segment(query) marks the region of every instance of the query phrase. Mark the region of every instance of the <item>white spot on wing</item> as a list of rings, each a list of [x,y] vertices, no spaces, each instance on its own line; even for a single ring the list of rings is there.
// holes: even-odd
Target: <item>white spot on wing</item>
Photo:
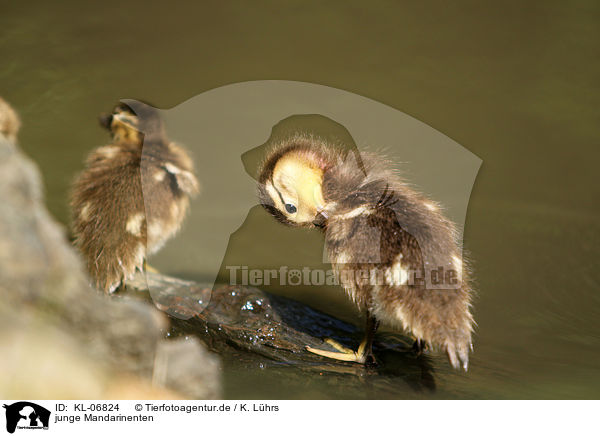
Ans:
[[[162,248],[166,242],[176,229],[169,229],[166,224],[160,221],[155,221],[148,224],[148,253],[153,254]]]
[[[119,147],[113,146],[103,146],[105,147],[100,147],[97,151],[97,153],[101,154],[103,157],[107,159],[111,159],[118,154],[119,150],[120,150]]]
[[[135,236],[141,236],[141,227],[145,217],[143,213],[139,213],[132,215],[129,219],[126,224],[126,230]]]
[[[166,175],[166,172],[162,170],[159,170],[155,172],[153,176],[154,180],[158,182],[162,182],[164,179]]]
[[[181,172],[181,169],[174,165],[170,163],[166,163],[164,167],[165,167],[166,170],[172,174],[177,174]]]
[[[151,223],[148,228],[148,234],[149,238],[154,239],[158,239],[162,233],[163,231],[163,227],[161,222],[156,221]]]
[[[400,254],[391,268],[386,268],[385,273],[386,282],[390,285],[395,286],[400,286],[408,284],[409,275],[409,271],[401,265],[400,259],[402,259],[402,254]]]
[[[82,208],[80,212],[80,216],[81,220],[86,221],[88,221],[90,217],[89,215],[90,209],[90,203],[88,202],[86,202]]]

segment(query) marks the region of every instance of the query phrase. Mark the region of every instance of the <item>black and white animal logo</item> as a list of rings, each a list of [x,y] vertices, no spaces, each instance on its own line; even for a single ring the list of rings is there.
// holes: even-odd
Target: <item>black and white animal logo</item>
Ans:
[[[14,433],[16,429],[48,429],[50,416],[51,412],[43,407],[31,402],[22,401],[7,405],[2,405],[6,410],[6,430],[10,433]]]

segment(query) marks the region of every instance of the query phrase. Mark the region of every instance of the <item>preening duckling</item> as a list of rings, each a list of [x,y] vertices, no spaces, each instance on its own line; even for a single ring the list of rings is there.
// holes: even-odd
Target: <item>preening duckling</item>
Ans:
[[[100,124],[111,132],[112,142],[93,151],[87,159],[86,168],[79,176],[73,186],[71,203],[72,213],[72,228],[76,244],[86,261],[88,270],[98,288],[110,293],[116,290],[125,279],[144,267],[146,256],[156,252],[179,230],[189,206],[190,197],[198,193],[199,185],[194,172],[192,160],[184,149],[167,139],[158,110],[139,102],[118,105],[111,115],[101,115]]]
[[[382,157],[374,154],[362,153],[358,161],[352,153],[346,154],[337,146],[318,138],[299,135],[280,142],[270,150],[259,171],[259,201],[270,213],[286,225],[318,227],[325,232],[325,244],[330,259],[347,294],[366,315],[367,321],[365,337],[357,351],[352,351],[333,341],[327,340],[339,353],[308,348],[312,352],[323,356],[366,364],[373,363],[372,340],[380,322],[410,331],[416,338],[415,346],[420,349],[425,343],[441,347],[446,351],[453,367],[467,370],[473,321],[470,311],[471,290],[467,274],[463,266],[453,224],[442,215],[437,205],[407,186]],[[438,271],[440,267],[450,274],[441,274],[451,283],[445,290],[433,285],[426,274]]]

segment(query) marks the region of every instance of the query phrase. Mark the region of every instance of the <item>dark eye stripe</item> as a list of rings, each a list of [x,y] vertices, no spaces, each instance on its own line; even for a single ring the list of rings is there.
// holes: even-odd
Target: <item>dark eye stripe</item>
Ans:
[[[276,187],[272,179],[271,180],[271,184],[273,187],[273,188],[277,193],[280,199],[282,204],[285,206],[286,203],[282,196],[282,195],[278,189]]]
[[[281,202],[284,206],[284,207],[289,214],[294,214],[297,212],[297,208],[293,204],[287,203],[285,201],[281,193],[276,187],[272,179],[271,180],[271,184],[273,188],[277,193],[279,197]]]

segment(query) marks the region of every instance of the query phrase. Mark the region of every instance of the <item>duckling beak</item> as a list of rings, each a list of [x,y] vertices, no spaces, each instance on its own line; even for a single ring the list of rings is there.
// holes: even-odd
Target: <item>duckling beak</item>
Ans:
[[[113,115],[111,114],[102,113],[99,117],[99,122],[101,126],[107,129],[110,129],[112,122]]]
[[[324,212],[318,212],[314,219],[312,223],[315,227],[322,228],[326,227],[328,217],[326,213]]]

